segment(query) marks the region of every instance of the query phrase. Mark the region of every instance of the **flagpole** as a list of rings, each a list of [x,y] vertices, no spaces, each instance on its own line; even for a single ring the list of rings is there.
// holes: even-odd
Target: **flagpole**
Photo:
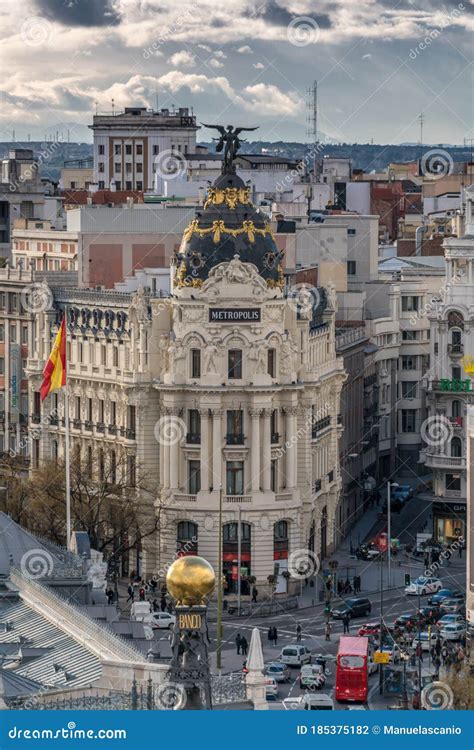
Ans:
[[[69,550],[71,535],[71,502],[70,479],[70,437],[69,414],[69,395],[68,378],[67,345],[68,341],[67,334],[67,305],[64,310],[65,322],[64,330],[66,341],[66,381],[64,391],[65,428],[65,476],[66,498],[66,546]]]

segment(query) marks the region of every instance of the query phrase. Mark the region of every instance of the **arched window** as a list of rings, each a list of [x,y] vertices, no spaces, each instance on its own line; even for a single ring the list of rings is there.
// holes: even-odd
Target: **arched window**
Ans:
[[[458,400],[453,400],[452,403],[452,416],[455,417],[460,417],[462,414],[462,405],[460,401]]]
[[[458,458],[462,456],[462,443],[460,438],[458,437],[453,437],[450,444],[451,454],[452,457],[458,457]]]
[[[289,540],[288,537],[288,523],[284,520],[280,520],[274,524],[273,531],[274,560],[281,559],[287,559],[288,555]]]
[[[451,311],[448,315],[448,327],[450,328],[457,327],[463,330],[464,328],[464,319],[461,313],[457,311]]]
[[[462,340],[462,333],[461,329],[457,328],[453,328],[451,331],[451,342],[453,346],[458,346],[461,344]]]
[[[197,555],[198,551],[198,526],[196,523],[189,521],[180,521],[177,526],[177,552],[179,556],[188,555]]]

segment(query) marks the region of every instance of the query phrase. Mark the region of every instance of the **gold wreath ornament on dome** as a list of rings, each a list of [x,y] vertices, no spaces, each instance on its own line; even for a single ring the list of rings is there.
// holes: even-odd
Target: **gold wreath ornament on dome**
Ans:
[[[210,187],[207,193],[207,198],[204,204],[204,209],[205,209],[212,205],[227,205],[229,209],[234,210],[238,204],[247,205],[251,204],[250,197],[250,188],[234,188],[234,187],[222,189]]]
[[[274,240],[274,235],[269,223],[262,228],[257,228],[252,220],[243,221],[242,227],[235,229],[226,226],[223,219],[215,220],[210,228],[200,228],[198,219],[194,219],[186,229],[183,234],[184,242],[189,242],[194,234],[202,238],[212,233],[214,243],[217,244],[221,241],[221,235],[226,234],[235,237],[246,233],[250,243],[255,242],[255,235],[265,236],[268,235]]]

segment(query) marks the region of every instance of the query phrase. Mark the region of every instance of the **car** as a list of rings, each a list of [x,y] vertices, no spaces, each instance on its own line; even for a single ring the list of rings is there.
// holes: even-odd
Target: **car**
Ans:
[[[371,622],[365,624],[359,628],[358,633],[359,636],[369,636],[378,635],[380,631],[380,622]]]
[[[155,629],[171,629],[175,626],[176,620],[176,616],[167,612],[154,612],[144,616],[143,622],[149,625]]]
[[[275,679],[270,677],[265,677],[265,691],[267,700],[275,700],[278,696],[278,686]]]
[[[408,586],[405,589],[405,594],[410,595],[424,595],[437,592],[442,589],[442,582],[438,579],[424,576],[420,576]]]
[[[406,613],[399,616],[395,621],[393,625],[394,629],[398,628],[404,631],[410,631],[418,627],[418,622],[419,618],[417,614],[411,613]]]
[[[430,651],[431,643],[435,641],[435,636],[426,631],[423,631],[416,636],[413,640],[411,645],[413,649],[416,649],[419,643],[421,643],[421,647],[423,651]]]
[[[464,636],[466,632],[466,626],[460,623],[453,623],[445,625],[441,630],[439,634],[442,639],[447,640],[460,640]]]
[[[355,598],[350,598],[342,602],[335,608],[331,610],[331,615],[336,619],[342,619],[346,613],[349,614],[350,619],[357,617],[367,616],[371,611],[371,604],[369,599],[360,597]]]
[[[301,667],[305,664],[309,664],[311,661],[311,653],[304,645],[298,644],[286,646],[281,650],[279,660],[282,663],[291,667]]]
[[[394,489],[392,496],[393,500],[399,500],[404,503],[414,496],[413,489],[408,485],[400,485]]]
[[[377,649],[383,653],[388,653],[390,657],[390,662],[394,664],[400,662],[400,649],[398,645],[392,641],[393,642],[384,642],[381,648]]]
[[[465,627],[465,618],[460,614],[456,614],[450,613],[452,614],[445,614],[437,621],[436,626],[439,630],[450,624],[463,624]]]
[[[282,702],[282,704],[285,710],[334,710],[334,701],[329,695],[320,693],[321,694],[306,694],[302,696],[285,698]]]
[[[427,624],[434,625],[440,617],[441,612],[440,607],[435,605],[436,606],[426,606],[419,609],[417,614],[419,615],[422,624]]]
[[[458,590],[453,590],[446,588],[441,588],[440,590],[428,599],[428,604],[432,605],[440,605],[443,600],[444,599],[457,596],[458,594],[463,596],[462,592]]]
[[[440,605],[440,609],[442,614],[450,614],[448,613],[456,614],[460,614],[464,613],[465,609],[465,603],[464,599],[452,598],[450,597],[443,600]]]
[[[291,674],[290,669],[288,665],[281,662],[272,662],[266,666],[265,672],[268,677],[272,677],[277,683],[282,683],[290,681]]]
[[[326,680],[322,666],[317,664],[311,665],[310,664],[302,666],[299,678],[299,685],[301,689],[305,688],[310,689],[320,689],[325,685]]]

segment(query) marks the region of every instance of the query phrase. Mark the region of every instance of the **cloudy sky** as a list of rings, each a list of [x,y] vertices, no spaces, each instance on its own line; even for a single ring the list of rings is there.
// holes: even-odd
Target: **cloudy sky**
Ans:
[[[260,125],[259,136],[262,140],[307,140],[307,90],[316,78],[319,92],[319,130],[331,138],[351,142],[416,142],[419,137],[418,114],[425,113],[424,143],[459,143],[473,135],[472,56],[474,21],[474,0],[207,0],[3,0],[0,4],[1,75],[0,140],[10,140],[13,129],[19,141],[29,133],[41,139],[48,128],[71,129],[71,140],[83,140],[93,112],[110,110],[112,98],[117,109],[127,105],[192,106],[200,121]],[[202,139],[209,139],[209,131],[204,131]]]

